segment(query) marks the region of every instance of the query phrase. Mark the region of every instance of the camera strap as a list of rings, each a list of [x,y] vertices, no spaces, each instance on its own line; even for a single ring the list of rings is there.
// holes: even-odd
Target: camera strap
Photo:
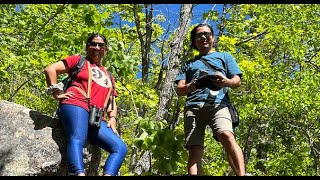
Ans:
[[[217,71],[218,70],[206,61],[202,59],[199,60],[202,62],[208,67],[212,70],[213,70],[213,72]],[[227,67],[223,59],[219,59],[221,60],[226,73],[227,73]],[[230,102],[229,96],[227,91],[226,94],[227,98]]]
[[[239,124],[239,115],[238,111],[236,107],[230,100],[228,93],[228,90],[226,93],[226,98],[229,100],[230,104],[229,103],[228,107],[231,117],[231,121],[232,119],[234,133],[235,133],[235,129]],[[211,65],[206,61],[202,59],[200,59],[205,65],[213,70],[215,70],[213,66]],[[227,67],[223,59],[219,59],[221,60],[223,65],[225,69],[226,74],[227,72]]]
[[[201,61],[208,67],[212,70],[214,71],[212,72],[218,71],[218,69],[211,65],[206,61],[202,59],[199,60]],[[225,70],[226,72],[227,70],[224,64],[224,61],[222,60]]]
[[[91,92],[92,78],[92,72],[91,68],[90,63],[91,62],[87,61],[88,71],[88,77],[89,75],[88,80],[88,86],[87,95],[81,88],[77,87],[74,87],[77,89],[85,96],[88,102],[88,106],[90,110],[90,96]]]
[[[91,67],[89,61],[87,61],[88,69],[88,75],[89,73],[88,82],[88,90],[86,94],[81,88],[78,87],[74,87],[77,89],[85,96],[88,102],[88,106],[90,110],[90,96],[91,92],[92,78],[92,72]],[[104,106],[103,108],[105,109],[107,107],[109,100],[111,94],[113,90],[113,85],[112,80],[108,72],[105,72],[105,73],[109,79],[111,84],[110,88],[109,89],[107,96],[105,100]],[[112,101],[114,100],[112,97]],[[112,102],[111,102],[112,104],[114,103]],[[113,111],[113,108],[112,109]]]
[[[111,85],[108,92],[104,105],[104,108],[107,108],[109,101],[110,96],[113,90],[113,84],[112,79],[110,75],[105,68],[106,73],[105,71],[105,73],[110,80]],[[113,105],[114,98],[113,97],[111,101],[112,105]],[[113,106],[112,108],[113,111]]]

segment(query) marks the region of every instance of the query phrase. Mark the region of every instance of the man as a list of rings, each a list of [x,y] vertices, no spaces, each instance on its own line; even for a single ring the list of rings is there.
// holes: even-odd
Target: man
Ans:
[[[188,175],[202,175],[203,173],[201,161],[204,150],[204,141],[205,129],[208,124],[212,128],[214,138],[219,142],[221,142],[223,147],[227,153],[229,163],[236,176],[245,176],[245,169],[243,153],[236,141],[233,133],[233,129],[230,112],[228,111],[229,99],[226,93],[229,87],[236,88],[240,86],[242,73],[233,57],[228,53],[215,52],[213,48],[214,40],[214,36],[212,27],[206,24],[199,24],[192,29],[191,34],[191,47],[199,51],[199,56],[192,60],[185,63],[176,77],[176,82],[177,86],[176,91],[179,96],[187,96],[184,114],[185,147],[188,149],[189,155],[188,163],[187,167],[188,171]],[[205,75],[211,75],[206,77],[204,82],[201,77]],[[210,64],[206,64],[200,60],[205,61]]]

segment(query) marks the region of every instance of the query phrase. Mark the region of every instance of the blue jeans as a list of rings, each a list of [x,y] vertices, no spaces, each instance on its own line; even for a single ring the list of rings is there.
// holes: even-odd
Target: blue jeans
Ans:
[[[112,129],[107,127],[106,121],[101,121],[101,126],[99,129],[88,125],[89,113],[84,109],[78,106],[66,104],[62,104],[59,108],[58,115],[61,122],[64,128],[64,131],[68,141],[67,148],[67,157],[68,169],[69,173],[75,175],[81,173],[85,173],[85,170],[83,160],[83,148],[85,144],[87,137],[90,141],[90,142],[97,145],[101,148],[110,153],[105,163],[104,168],[104,174],[109,174],[113,176],[116,176],[126,155],[128,150],[126,145],[120,137],[112,131]]]

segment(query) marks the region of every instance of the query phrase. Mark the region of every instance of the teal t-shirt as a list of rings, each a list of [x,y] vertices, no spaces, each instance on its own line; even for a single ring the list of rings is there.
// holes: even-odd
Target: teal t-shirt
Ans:
[[[219,71],[223,73],[227,78],[231,78],[235,75],[242,77],[242,73],[237,63],[232,55],[228,53],[224,52],[213,52],[203,56],[198,56],[191,60],[186,62],[182,67],[177,75],[175,82],[176,83],[181,80],[186,80],[186,84],[190,82],[194,79],[206,74],[212,74],[215,72],[211,68],[206,66],[200,59],[208,62],[215,70],[215,71]],[[226,94],[228,90],[228,86],[215,91],[208,89],[210,88],[199,89],[187,95],[186,103],[186,107],[193,105],[202,104],[207,104],[211,105],[220,104],[229,104],[229,100]]]

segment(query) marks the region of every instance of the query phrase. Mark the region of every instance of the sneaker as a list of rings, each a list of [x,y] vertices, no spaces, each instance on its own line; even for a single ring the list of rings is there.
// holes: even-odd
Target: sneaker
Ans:
[[[249,173],[245,173],[244,176],[251,176],[253,175]]]

